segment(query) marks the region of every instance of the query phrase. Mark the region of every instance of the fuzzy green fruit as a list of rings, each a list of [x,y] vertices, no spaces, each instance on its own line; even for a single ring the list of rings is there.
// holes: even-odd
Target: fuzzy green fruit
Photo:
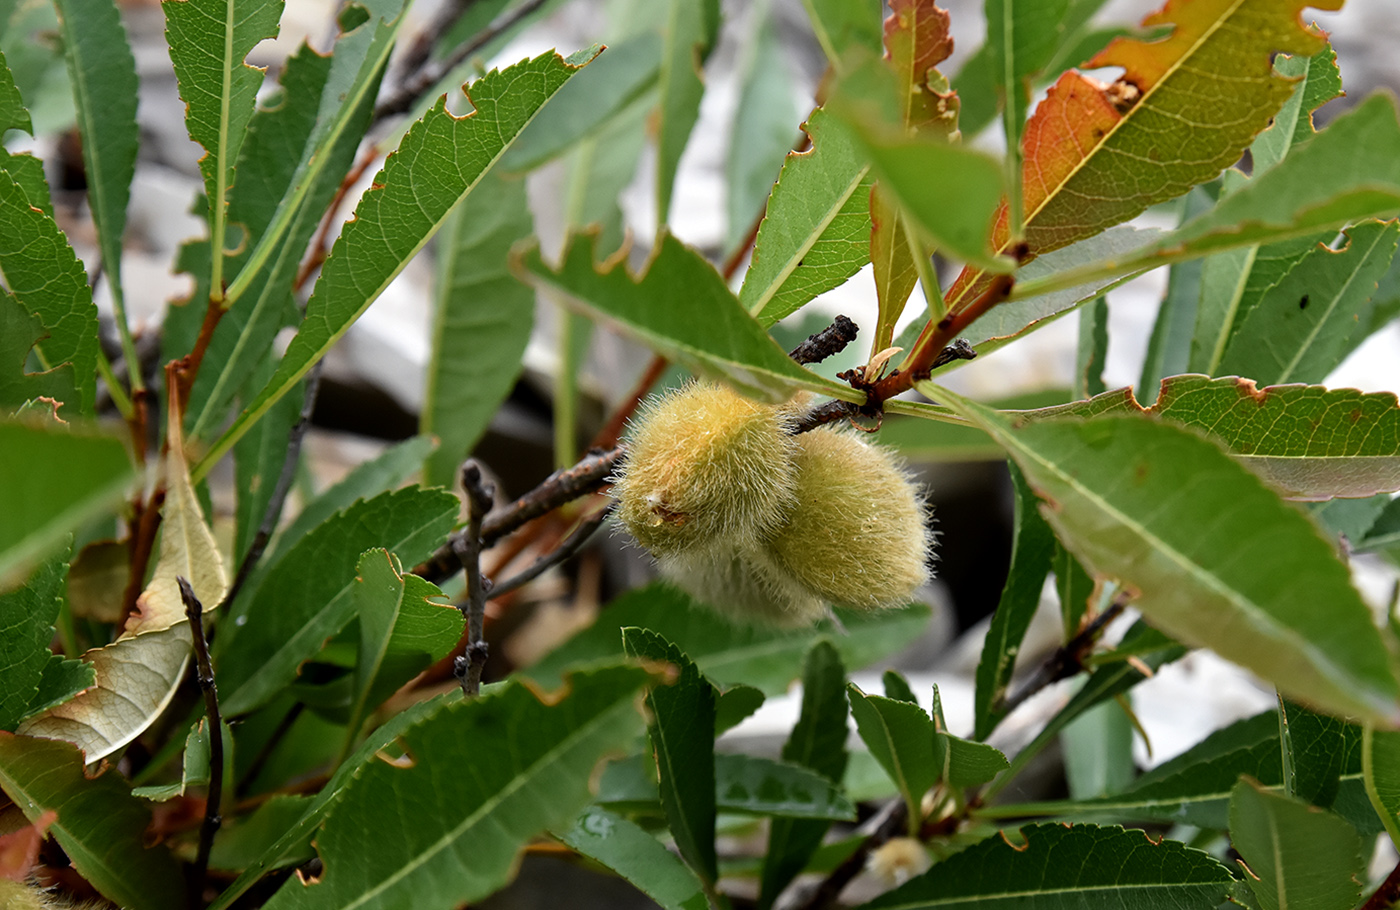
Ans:
[[[851,434],[824,427],[797,437],[798,446],[793,458],[797,471],[797,496],[800,504],[783,528],[768,541],[768,551],[776,564],[816,597],[831,603],[866,609],[903,605],[926,580],[930,543],[922,501],[917,490],[884,449],[869,444]]]
[[[721,385],[695,382],[660,399],[644,410],[629,436],[627,461],[613,489],[620,520],[639,542],[657,557],[718,548],[731,552],[757,546],[784,523],[795,504],[796,479],[791,457],[797,445],[787,431],[790,418],[777,408],[752,402]]]
[[[676,586],[740,623],[793,627],[810,625],[826,614],[829,605],[776,564],[765,548],[754,548],[741,551],[712,548],[658,557],[658,563],[662,576]]]

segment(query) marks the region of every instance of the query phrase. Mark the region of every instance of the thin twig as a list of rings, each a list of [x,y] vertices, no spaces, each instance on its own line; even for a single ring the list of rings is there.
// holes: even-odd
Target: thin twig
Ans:
[[[590,449],[609,449],[616,446],[628,421],[635,412],[651,387],[659,380],[669,364],[668,359],[658,354],[654,356],[634,386],[629,396],[621,403],[594,437],[590,445]]]
[[[438,10],[432,20],[423,27],[404,53],[400,62],[397,81],[402,83],[422,69],[429,59],[434,44],[444,35],[448,33],[452,27],[469,9],[477,4],[480,0],[446,0]]]
[[[1127,595],[1121,595],[1072,639],[1049,656],[1019,690],[1003,702],[1001,710],[1008,714],[1033,695],[1055,682],[1075,675],[1084,668],[1084,658],[1104,629],[1125,610],[1128,600]]]
[[[907,825],[907,807],[903,798],[894,798],[859,828],[857,833],[866,835],[864,841],[812,891],[794,887],[783,893],[775,904],[778,910],[821,910],[833,904],[847,885],[864,869],[871,853],[894,837],[904,833]]]
[[[220,808],[224,771],[222,724],[213,669],[202,621],[203,607],[185,577],[177,576],[177,583],[190,625],[196,660],[196,675],[205,699],[206,717],[210,740],[210,778],[204,816],[201,827],[199,845],[190,880],[192,905],[196,907],[201,906],[209,858],[214,837],[221,825]]]
[[[801,365],[818,363],[841,352],[851,342],[858,336],[859,328],[855,323],[844,315],[838,315],[830,326],[812,335],[788,354],[790,358]]]
[[[157,486],[147,501],[141,503],[139,496],[133,506],[133,515],[130,525],[130,559],[127,583],[123,593],[121,626],[135,610],[137,601],[145,583],[145,576],[154,548],[156,534],[161,522],[161,509],[165,496],[164,486]]]
[[[295,475],[302,445],[310,424],[318,393],[324,359],[313,364],[306,377],[305,396],[297,423],[293,425],[288,434],[287,451],[277,483],[270,498],[261,523],[220,607],[226,609],[232,605],[263,554],[278,521]]]
[[[450,73],[459,65],[496,38],[541,8],[547,0],[527,0],[518,7],[501,15],[471,40],[458,47],[449,57],[431,66],[425,66],[396,92],[379,102],[373,113],[372,123],[377,123],[387,117],[406,112],[412,108],[419,98]]]
[[[565,561],[579,551],[605,522],[613,510],[611,503],[591,517],[579,524],[575,531],[552,551],[538,559],[528,567],[515,575],[499,583],[493,583],[488,595],[493,599],[515,590],[536,578],[548,569]]]
[[[593,492],[605,484],[625,453],[625,448],[616,447],[607,451],[587,453],[576,465],[555,472],[533,489],[505,507],[494,511],[483,523],[481,530],[481,549],[489,548],[497,541],[531,520],[547,513],[564,504]],[[465,532],[457,532],[428,560],[414,569],[414,573],[436,583],[453,575],[461,566],[455,555],[455,542]]]
[[[854,417],[861,414],[861,407],[853,403],[834,399],[806,412],[793,422],[789,431],[793,435],[808,432],[821,426]]]
[[[485,605],[489,584],[482,576],[480,566],[483,522],[494,498],[494,486],[485,481],[479,465],[471,458],[462,467],[461,476],[468,507],[468,524],[464,534],[454,535],[453,550],[466,574],[467,599],[463,609],[467,623],[467,642],[464,653],[453,660],[454,674],[461,682],[464,695],[470,698],[479,694],[481,678],[490,651],[484,639],[484,623]]]
[[[1378,888],[1366,901],[1359,910],[1386,910],[1400,903],[1400,864],[1396,865]]]

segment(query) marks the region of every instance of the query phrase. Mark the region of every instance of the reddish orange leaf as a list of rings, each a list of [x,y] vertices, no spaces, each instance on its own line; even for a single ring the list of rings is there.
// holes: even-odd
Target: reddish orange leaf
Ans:
[[[1172,0],[1144,20],[1144,26],[1173,25],[1170,36],[1154,42],[1119,37],[1088,64],[1092,67],[1123,66],[1125,75],[1107,87],[1072,71],[1062,76],[1028,121],[1024,142],[1025,259],[1070,244],[1136,216],[1150,205],[1176,197],[1233,164],[1291,94],[1293,81],[1275,73],[1271,62],[1274,52],[1309,55],[1320,51],[1326,36],[1301,22],[1303,8],[1339,9],[1343,0]],[[968,267],[946,295],[954,313],[977,298],[991,279]],[[1008,251],[1006,215],[1003,209],[993,230],[993,246],[999,253]]]
[[[944,116],[947,100],[951,95],[941,74],[929,73],[953,51],[953,40],[949,32],[949,13],[931,0],[890,0],[891,13],[884,22],[885,58],[896,72],[901,92],[903,120],[906,126],[917,127],[928,124],[947,121]],[[940,99],[944,101],[943,109],[939,107]]]

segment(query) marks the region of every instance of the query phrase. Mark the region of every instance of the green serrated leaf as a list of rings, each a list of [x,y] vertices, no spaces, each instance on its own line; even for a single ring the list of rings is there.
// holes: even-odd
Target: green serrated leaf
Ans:
[[[823,378],[793,362],[755,319],[745,312],[713,267],[698,254],[664,231],[643,274],[635,279],[626,268],[625,257],[615,256],[601,265],[595,264],[596,233],[571,236],[556,268],[545,264],[536,245],[518,254],[514,267],[523,279],[558,296],[568,306],[615,327],[698,374],[724,380],[751,397],[769,401],[780,401],[802,388],[851,401],[861,396],[850,388]]]
[[[1037,608],[1055,547],[1053,533],[1038,511],[1036,499],[1019,468],[1012,464],[1010,470],[1015,495],[1014,506],[1012,551],[1008,576],[985,639],[976,675],[974,738],[983,741],[1007,713],[1003,704],[1023,639]]]
[[[1286,695],[1324,709],[1360,717],[1389,718],[1396,714],[1397,684],[1378,632],[1335,551],[1301,512],[1286,504],[1214,444],[1176,426],[1131,418],[1039,423],[1017,429],[991,411],[941,389],[941,399],[979,423],[1008,449],[1040,496],[1055,505],[1044,512],[1062,542],[1095,573],[1122,581],[1138,593],[1133,602],[1153,624],[1186,643],[1209,647],[1274,682]]]
[[[1297,800],[1265,790],[1256,782],[1244,779],[1234,786],[1230,809],[1230,834],[1232,844],[1242,857],[1252,874],[1244,878],[1265,910],[1285,910],[1290,907],[1306,907],[1321,910],[1349,910],[1359,902],[1366,871],[1360,835],[1345,820]]]
[[[288,453],[288,440],[291,429],[299,421],[306,389],[302,386],[280,400],[249,434],[240,439],[234,448],[236,490],[234,556],[235,564],[241,564],[266,516],[267,509],[280,478]]]
[[[486,430],[493,415],[515,384],[534,322],[534,293],[510,274],[507,263],[510,246],[533,233],[533,225],[523,180],[505,180],[492,172],[478,185],[469,203],[450,214],[439,244],[430,361],[426,376],[419,430],[425,435],[437,435],[442,443],[425,462],[424,483],[451,487],[461,463]]]
[[[789,153],[771,195],[739,296],[741,304],[765,326],[773,325],[820,294],[844,283],[870,260],[870,227],[869,204],[871,184],[866,163],[859,157],[847,128],[818,107],[804,126],[812,146],[805,151]]]
[[[461,506],[455,496],[443,491],[414,489],[383,494],[350,507],[297,541],[280,560],[271,565],[250,603],[220,650],[218,670],[224,716],[244,714],[263,704],[295,679],[300,665],[319,651],[323,642],[343,628],[354,616],[355,571],[360,554],[373,547],[383,547],[411,565],[429,557],[450,531]]]
[[[1021,415],[1027,419],[1066,416],[1089,417],[1114,413],[1157,416],[1210,435],[1229,450],[1235,459],[1266,480],[1276,490],[1289,498],[1311,500],[1338,497],[1364,497],[1400,488],[1400,410],[1392,393],[1362,393],[1353,389],[1330,390],[1320,386],[1287,386],[1259,389],[1249,380],[1186,375],[1163,379],[1155,405],[1144,410],[1128,388],[1111,391],[1090,400]]]
[[[0,267],[8,290],[26,312],[37,315],[48,336],[33,347],[45,371],[69,362],[73,367],[77,394],[65,416],[92,414],[95,399],[98,346],[97,312],[83,266],[51,215],[33,206],[27,193],[8,171],[0,171]]]
[[[943,744],[942,750],[946,761],[943,777],[951,787],[966,788],[979,786],[991,780],[1009,767],[1009,763],[1001,751],[987,744],[962,739],[941,731],[938,735]]]
[[[323,56],[306,44],[286,60],[278,79],[279,87],[252,116],[236,165],[239,179],[229,194],[228,220],[240,234],[237,252],[226,255],[227,270],[238,271],[246,293],[224,314],[214,332],[186,408],[191,437],[205,437],[224,422],[235,395],[242,389],[246,398],[260,390],[270,373],[257,371],[274,360],[270,355],[276,333],[286,326],[296,326],[299,312],[292,293],[306,248],[353,161],[371,113],[371,100],[367,96],[349,118],[345,134],[319,158],[318,175],[289,220],[281,206],[291,191],[300,157],[324,120],[321,104],[348,38],[342,36],[333,56]],[[205,240],[187,246],[181,251],[180,266],[196,278],[195,300],[207,295],[209,243]],[[284,222],[285,235],[265,270],[243,277],[252,256],[274,225]],[[257,372],[261,381],[247,389]]]
[[[789,683],[802,674],[803,656],[816,639],[828,636],[846,666],[863,667],[902,648],[926,627],[930,613],[923,605],[881,612],[835,610],[847,634],[832,636],[828,625],[800,631],[735,625],[672,587],[656,584],[627,593],[610,604],[591,627],[579,633],[524,673],[546,686],[557,685],[565,668],[621,656],[620,629],[630,626],[644,627],[672,641],[685,641],[688,655],[708,678],[721,685],[747,683],[772,696],[786,691]]]
[[[666,910],[707,910],[710,905],[701,882],[687,866],[643,828],[621,816],[597,806],[586,808],[569,829],[557,831],[556,836],[575,851],[600,863],[624,878]]]
[[[0,594],[0,730],[13,731],[18,722],[42,707],[35,703],[41,700],[41,681],[50,663],[57,658],[48,649],[54,635],[54,624],[61,608],[65,582],[68,572],[68,555],[65,551],[51,558],[38,568],[23,587]],[[86,669],[86,684],[91,684],[91,669],[77,662]]]
[[[234,182],[234,166],[254,110],[257,92],[263,81],[264,69],[247,65],[244,60],[259,41],[277,36],[283,5],[282,0],[163,0],[167,26],[166,35],[181,96],[186,105],[186,124],[191,138],[207,151],[199,162],[209,206],[212,251],[211,292],[215,299],[223,300],[223,259],[226,243],[228,193]]]
[[[76,401],[75,374],[71,362],[40,372],[26,371],[26,363],[36,343],[47,337],[43,323],[36,314],[31,314],[10,294],[0,289],[0,412],[7,415],[27,402],[44,396],[58,402]]]
[[[415,575],[404,574],[392,555],[382,549],[373,549],[360,556],[354,596],[360,639],[354,674],[354,685],[347,731],[352,742],[359,737],[360,728],[368,712],[436,660],[449,653],[461,637],[465,623],[464,615],[454,606],[440,602],[443,594],[435,585]]]
[[[1259,300],[1241,322],[1219,361],[1218,374],[1250,377],[1262,385],[1321,382],[1352,351],[1356,325],[1367,313],[1379,279],[1388,270],[1400,239],[1400,223],[1368,221],[1348,228],[1335,249],[1325,245],[1315,246],[1297,260],[1297,264]]]
[[[1292,780],[1287,782],[1289,792],[1306,803],[1323,808],[1330,808],[1336,800],[1342,775],[1352,768],[1359,766],[1359,757],[1356,753],[1360,746],[1355,728],[1340,719],[1316,713],[1296,704],[1281,702],[1282,719],[1288,735],[1287,742],[1291,760],[1288,765],[1292,771]]]
[[[378,761],[382,751],[393,746],[404,731],[432,716],[458,699],[458,693],[454,691],[418,703],[394,716],[370,735],[351,756],[341,763],[324,787],[306,802],[298,818],[293,823],[280,825],[255,861],[242,864],[243,872],[210,906],[210,910],[223,910],[232,904],[266,873],[315,854],[310,848],[311,838],[330,810],[346,794],[346,789],[369,763]]]
[[[131,184],[134,174],[139,142],[137,119],[138,80],[135,61],[114,0],[55,0],[82,142],[82,152],[90,206],[103,261],[128,359],[134,359],[135,349],[129,344],[121,279],[122,243]]]
[[[1367,728],[1364,734],[1362,748],[1362,766],[1366,791],[1372,806],[1393,841],[1400,833],[1400,732]]]
[[[646,700],[653,719],[647,726],[658,770],[661,803],[670,829],[681,854],[704,881],[713,883],[718,875],[715,842],[716,799],[714,737],[715,696],[713,687],[701,674],[697,667],[679,648],[656,633],[636,628],[622,629],[624,651],[630,656],[671,663],[679,670],[679,677],[669,686],[652,688]]]
[[[845,670],[840,655],[828,639],[820,639],[804,655],[802,672],[803,698],[799,718],[782,750],[782,760],[809,768],[833,783],[841,782],[847,765],[848,705],[845,693]],[[830,824],[820,821],[774,818],[771,824],[761,875],[760,906],[769,907],[785,887],[802,869],[821,844]]]
[[[664,41],[659,70],[659,122],[657,128],[656,207],[657,225],[668,222],[675,179],[681,157],[698,117],[704,89],[701,68],[718,38],[720,13],[719,0],[666,0],[668,12],[663,32]]]
[[[19,583],[46,554],[74,530],[116,506],[134,475],[123,444],[118,438],[62,425],[0,421],[0,591]]]
[[[920,706],[879,696],[866,695],[853,684],[848,684],[847,689],[852,712],[861,738],[897,787],[909,808],[911,819],[918,818],[922,797],[937,781],[943,762],[935,762],[935,723]]]
[[[299,821],[316,797],[300,795],[274,794],[247,816],[234,820],[226,819],[214,844],[209,861],[211,869],[238,871],[254,866],[272,845]],[[300,850],[293,853],[296,863],[316,856],[308,836]]]
[[[1149,403],[1154,399],[1159,382],[1168,376],[1188,372],[1198,305],[1202,299],[1203,260],[1191,260],[1170,266],[1166,293],[1154,324],[1138,387],[1140,398]],[[1207,210],[1215,203],[1209,190],[1212,185],[1195,188],[1180,201],[1180,221],[1186,221]]]
[[[755,4],[749,12],[750,34],[739,68],[740,90],[738,103],[735,109],[726,164],[726,249],[733,249],[742,243],[754,220],[764,212],[764,203],[796,135],[800,113],[794,102],[794,87],[774,25],[769,3]]]
[[[1088,825],[1043,824],[1021,827],[1018,847],[999,837],[990,838],[934,865],[928,872],[863,906],[861,910],[892,908],[907,910],[966,908],[1057,907],[1069,900],[1082,909],[1161,906],[1213,908],[1224,902],[1233,880],[1229,870],[1207,854],[1171,840],[1152,841],[1144,832]]]
[[[184,885],[180,867],[165,846],[146,848],[144,833],[150,823],[150,810],[131,793],[119,774],[112,770],[90,778],[85,775],[83,756],[76,746],[63,741],[26,737],[0,731],[0,786],[32,823],[47,810],[58,816],[49,829],[80,874],[107,898],[134,910],[175,910],[184,906]]]
[[[550,705],[516,681],[475,698],[443,700],[437,710],[399,735],[410,765],[371,759],[349,782],[315,840],[326,870],[317,883],[308,887],[290,878],[265,906],[272,908],[382,908],[402,906],[449,908],[476,901],[499,889],[513,877],[518,852],[539,832],[568,823],[588,804],[590,773],[608,751],[622,747],[642,729],[635,697],[649,676],[638,668],[614,667],[574,675],[566,693]],[[472,753],[471,774],[461,774],[462,755]],[[420,808],[409,815],[401,810],[409,803]]]
[[[374,180],[375,187],[364,196],[333,247],[307,305],[307,316],[271,380],[194,469],[198,478],[279,398],[287,392],[358,318],[437,231],[453,208],[473,190],[482,177],[542,106],[596,52],[587,51],[567,60],[552,52],[488,74],[472,84],[468,94],[476,110],[460,119],[447,111],[444,97],[409,132]],[[427,197],[421,193],[426,185],[434,189]]]

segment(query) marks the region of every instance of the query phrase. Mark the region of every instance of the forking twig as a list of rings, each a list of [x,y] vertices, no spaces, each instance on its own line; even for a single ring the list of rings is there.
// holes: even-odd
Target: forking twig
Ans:
[[[489,584],[482,576],[480,566],[483,521],[492,504],[495,487],[485,481],[479,465],[470,458],[462,467],[461,476],[468,507],[468,524],[465,532],[454,537],[452,547],[466,574],[467,600],[463,609],[467,622],[467,642],[464,653],[453,660],[454,674],[461,682],[464,695],[470,697],[478,695],[483,671],[490,652],[484,638],[484,621],[485,605]]]

